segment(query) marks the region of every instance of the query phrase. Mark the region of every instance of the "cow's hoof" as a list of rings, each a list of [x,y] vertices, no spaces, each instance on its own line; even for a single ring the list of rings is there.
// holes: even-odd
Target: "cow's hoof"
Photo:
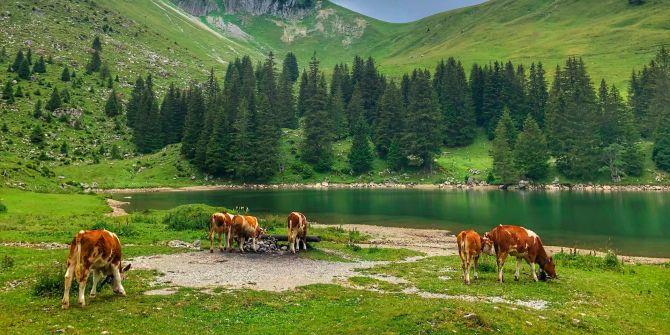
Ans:
[[[515,279],[515,281],[519,281],[519,277],[515,277],[514,281]]]
[[[91,294],[88,296],[92,299],[96,297],[96,294]]]
[[[210,253],[213,253],[213,251],[214,250],[210,249]]]
[[[69,309],[69,303],[63,303],[62,305],[62,309]]]
[[[86,306],[86,304],[84,303],[79,303],[79,304],[81,308],[85,308]]]
[[[218,249],[221,250],[219,251],[223,253],[224,251],[224,249],[223,248]]]

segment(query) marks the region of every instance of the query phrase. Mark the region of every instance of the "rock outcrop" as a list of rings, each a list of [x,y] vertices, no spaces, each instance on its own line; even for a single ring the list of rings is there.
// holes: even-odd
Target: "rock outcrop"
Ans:
[[[299,19],[312,12],[315,7],[316,1],[312,0],[223,0],[222,3],[226,14],[248,14],[256,16],[261,15],[269,15],[289,19]],[[175,4],[190,14],[196,16],[206,16],[212,12],[221,10],[219,3],[215,0],[173,0]]]
[[[219,6],[215,0],[173,0],[174,3],[188,13],[195,16],[205,16],[212,12],[220,10]]]

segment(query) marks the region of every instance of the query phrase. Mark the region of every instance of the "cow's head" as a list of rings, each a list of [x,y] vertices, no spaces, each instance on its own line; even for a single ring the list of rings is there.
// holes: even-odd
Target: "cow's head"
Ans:
[[[551,256],[547,258],[544,262],[540,263],[540,279],[544,281],[548,279],[553,279],[557,278],[557,275],[555,269],[555,264],[552,257]]]
[[[120,262],[119,267],[120,281],[116,282],[113,275],[108,275],[107,280],[112,286],[113,293],[125,295],[125,291],[123,291],[123,287],[122,287],[121,283],[125,278],[125,274],[130,270],[131,266],[131,264],[127,264],[124,268]]]
[[[483,252],[490,255],[495,255],[495,252],[493,246],[493,242],[488,236],[487,238],[487,233],[482,237],[480,243],[481,241],[482,252]]]
[[[259,226],[256,227],[256,238],[260,238],[266,235],[267,235],[267,230]]]

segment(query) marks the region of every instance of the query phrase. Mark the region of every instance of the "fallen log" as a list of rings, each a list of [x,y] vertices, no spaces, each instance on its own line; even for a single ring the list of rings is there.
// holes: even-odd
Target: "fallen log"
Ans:
[[[288,241],[288,236],[286,235],[266,235],[265,238],[272,238],[276,240],[277,241],[284,242]],[[307,242],[313,242],[311,243],[321,242],[321,240],[320,236],[312,235],[308,235],[307,238]]]

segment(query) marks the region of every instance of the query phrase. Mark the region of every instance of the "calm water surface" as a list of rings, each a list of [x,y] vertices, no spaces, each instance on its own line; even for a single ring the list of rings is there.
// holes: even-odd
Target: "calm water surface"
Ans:
[[[132,211],[151,209],[167,209],[186,204],[200,203],[231,208],[244,205],[255,215],[275,214],[286,215],[292,211],[303,211],[310,221],[327,224],[349,224],[353,223],[386,226],[445,229],[454,232],[467,228],[483,232],[501,223],[522,225],[537,232],[546,244],[589,248],[602,250],[613,249],[623,254],[647,256],[670,257],[670,193],[603,193],[466,191],[422,190],[363,190],[338,189],[334,190],[250,190],[125,194],[117,194],[114,198],[130,202],[126,209]]]

